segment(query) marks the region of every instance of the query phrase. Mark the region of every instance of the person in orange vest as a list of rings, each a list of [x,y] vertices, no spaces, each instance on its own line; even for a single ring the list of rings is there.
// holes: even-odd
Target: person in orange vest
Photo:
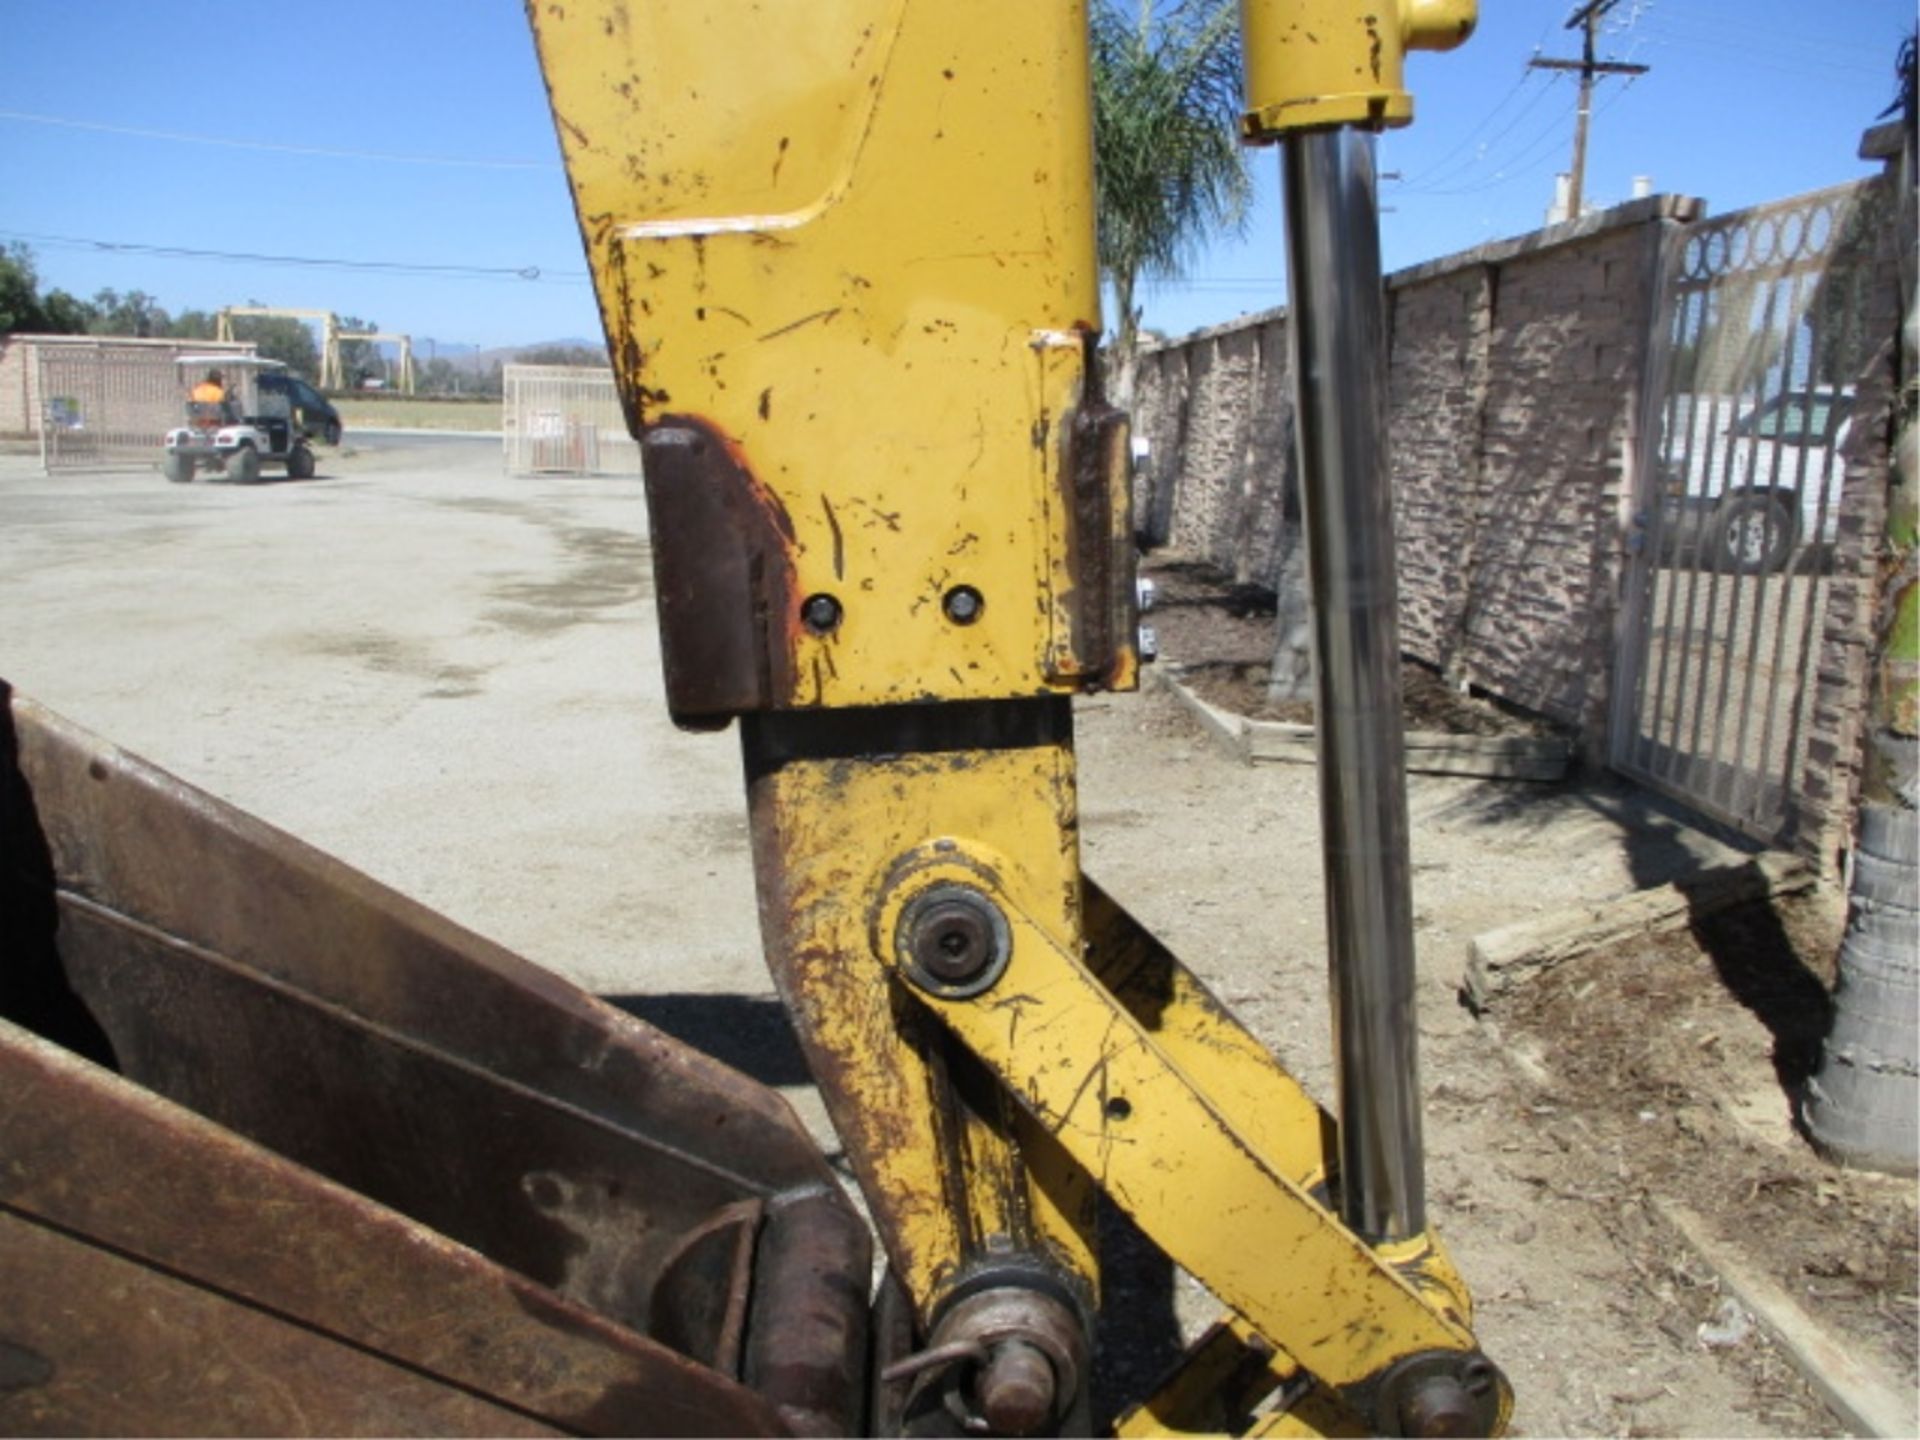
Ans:
[[[217,407],[218,422],[224,424],[235,423],[238,418],[233,405],[229,400],[222,373],[219,369],[212,369],[207,372],[205,379],[194,386],[190,393],[190,400],[194,403]]]

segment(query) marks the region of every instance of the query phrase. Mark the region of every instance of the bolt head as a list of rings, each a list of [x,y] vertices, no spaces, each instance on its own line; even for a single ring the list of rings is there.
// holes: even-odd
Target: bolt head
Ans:
[[[1453,1376],[1435,1375],[1421,1382],[1408,1394],[1401,1407],[1402,1434],[1413,1437],[1468,1437],[1482,1433],[1485,1427],[1480,1407],[1466,1386]]]
[[[958,900],[935,903],[916,919],[910,946],[915,960],[926,972],[947,983],[963,983],[977,975],[990,959],[993,946],[992,923],[977,907]]]
[[[842,606],[833,596],[822,593],[808,597],[802,604],[801,613],[803,622],[809,630],[816,634],[826,634],[837,628],[842,616]]]
[[[1015,1436],[1033,1435],[1047,1426],[1053,1417],[1056,1400],[1056,1383],[1053,1368],[1039,1348],[1020,1340],[1007,1340],[995,1346],[986,1365],[982,1367],[974,1383],[981,1417],[995,1434]]]
[[[995,984],[1011,958],[1011,938],[1006,918],[991,898],[966,884],[936,884],[908,903],[898,919],[894,942],[897,956],[904,962],[908,978],[925,990],[950,998],[964,998],[984,992]]]
[[[978,619],[984,608],[984,599],[979,591],[970,586],[962,585],[949,590],[943,600],[943,611],[954,624],[969,625]]]

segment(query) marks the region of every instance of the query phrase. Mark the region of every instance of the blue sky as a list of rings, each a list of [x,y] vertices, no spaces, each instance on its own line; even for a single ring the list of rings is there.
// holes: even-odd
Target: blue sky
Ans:
[[[1604,28],[1599,57],[1649,65],[1644,77],[1604,79],[1596,84],[1586,180],[1588,202],[1606,205],[1629,199],[1636,176],[1648,176],[1654,190],[1702,196],[1715,212],[1734,209],[1870,174],[1879,168],[1856,159],[1859,138],[1892,99],[1894,54],[1915,17],[1913,0],[1619,0]],[[1481,0],[1479,29],[1460,50],[1409,57],[1407,84],[1415,99],[1415,122],[1379,141],[1379,169],[1402,177],[1381,184],[1383,261],[1390,270],[1539,227],[1553,195],[1555,173],[1570,168],[1577,77],[1527,69],[1530,57],[1578,58],[1579,34],[1564,28],[1573,0]],[[1277,154],[1255,155],[1256,193],[1245,236],[1218,240],[1194,259],[1189,282],[1154,287],[1147,298],[1147,324],[1175,333],[1286,301]]]
[[[172,311],[248,302],[330,309],[445,344],[495,346],[599,333],[537,64],[519,0],[345,0],[279,9],[284,29],[259,28],[271,9],[187,8],[144,0],[0,0],[0,238],[31,244],[45,283],[88,296],[101,287],[148,290]],[[1601,52],[1652,66],[1644,78],[1600,84],[1590,148],[1588,195],[1603,203],[1626,198],[1637,175],[1728,209],[1867,174],[1855,155],[1859,135],[1890,99],[1892,54],[1915,12],[1910,0],[1620,0]],[[1381,141],[1381,167],[1405,178],[1383,184],[1385,261],[1393,268],[1536,227],[1571,149],[1574,81],[1525,69],[1531,55],[1574,56],[1577,36],[1561,28],[1572,0],[1481,0],[1480,30],[1462,51],[1410,61],[1417,123]],[[1253,152],[1256,199],[1245,235],[1217,240],[1195,256],[1189,281],[1148,288],[1146,323],[1174,333],[1284,302],[1275,154]],[[361,263],[289,265],[100,248],[102,243]],[[386,262],[446,269],[366,269]]]

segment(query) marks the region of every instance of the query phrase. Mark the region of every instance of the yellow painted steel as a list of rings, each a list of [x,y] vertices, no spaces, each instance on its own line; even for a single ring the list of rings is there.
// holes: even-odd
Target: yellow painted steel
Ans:
[[[1250,1032],[1171,953],[1091,880],[1085,882],[1086,965],[1121,1007],[1143,1027],[1173,1067],[1193,1077],[1223,1116],[1299,1190],[1321,1199],[1338,1146],[1334,1121]],[[1119,1434],[1191,1433],[1221,1429],[1237,1396],[1252,1404],[1305,1376],[1300,1364],[1238,1315],[1228,1314],[1192,1347],[1172,1378],[1115,1423]],[[1471,1296],[1438,1237],[1430,1232],[1400,1244],[1377,1247],[1374,1254],[1424,1296],[1432,1309],[1465,1328],[1472,1324]],[[1285,1414],[1265,1417],[1251,1434],[1361,1434],[1352,1413],[1321,1386],[1304,1389]]]
[[[1333,1387],[1359,1386],[1405,1355],[1426,1351],[1472,1351],[1476,1344],[1462,1317],[1425,1287],[1417,1287],[1283,1174],[1211,1101],[1201,1083],[1172,1065],[1149,1031],[1128,1015],[1071,952],[1073,945],[1026,914],[1015,892],[997,883],[1008,864],[999,852],[973,844],[925,859],[908,883],[895,886],[877,913],[875,935],[890,934],[893,921],[920,888],[943,881],[975,886],[1001,903],[1012,929],[1012,961],[990,993],[971,1001],[924,994],[924,1002],[1007,1082],[1019,1098],[1163,1249],[1319,1379]]]
[[[1131,577],[1126,439],[1088,367],[1097,323],[1085,4],[1005,0],[822,0],[771,6],[596,0],[532,0],[529,8],[628,418],[639,431],[685,436],[684,484],[736,486],[764,521],[751,562],[777,561],[780,585],[739,591],[735,609],[794,604],[793,613],[751,616],[762,670],[692,717],[706,723],[741,712],[768,961],[922,1330],[968,1268],[1006,1254],[1048,1260],[1089,1303],[1099,1290],[1090,1221],[1101,1188],[1236,1312],[1171,1389],[1133,1413],[1130,1432],[1204,1412],[1205,1376],[1236,1364],[1249,1388],[1287,1389],[1291,1406],[1258,1422],[1262,1433],[1346,1433],[1342,1404],[1408,1354],[1473,1349],[1464,1291],[1435,1244],[1371,1251],[1327,1210],[1332,1125],[1320,1107],[1178,962],[1080,874],[1068,691],[1133,684],[1136,659],[1109,600]],[[1299,124],[1404,122],[1401,54],[1471,25],[1469,0],[1245,0],[1249,49],[1261,52],[1248,132],[1262,139]],[[909,898],[937,879],[960,881],[997,901],[1014,934],[1009,972],[978,1000],[936,998],[899,971],[893,930]],[[957,585],[977,590],[985,607],[964,625],[942,603]],[[800,596],[833,596],[837,624],[800,624]],[[1009,713],[1040,722],[1013,739],[995,730]],[[927,715],[965,717],[930,741]]]
[[[1297,1437],[1364,1437],[1371,1432],[1323,1390],[1310,1391],[1289,1409],[1259,1416],[1244,1434],[1257,1440],[1293,1440]]]
[[[1477,0],[1241,0],[1247,93],[1242,133],[1256,142],[1277,139],[1292,130],[1348,124],[1380,129],[1411,123],[1414,101],[1403,85],[1403,61],[1408,49],[1444,50],[1465,42],[1477,21]]]
[[[1256,1322],[1262,1336],[1331,1385],[1355,1384],[1416,1349],[1472,1349],[1463,1296],[1437,1245],[1425,1238],[1391,1253],[1368,1249],[1309,1192],[1325,1180],[1332,1132],[1324,1112],[1193,976],[1078,872],[1073,755],[1062,743],[929,754],[787,761],[753,782],[755,830],[770,958],[807,1047],[829,1055],[822,1091],[880,1223],[891,1263],[924,1313],[991,1237],[1035,1242],[1091,1289],[1098,1281],[1087,1232],[1094,1185],[1110,1193],[1169,1254]],[[897,919],[911,897],[936,881],[959,882],[994,897],[1012,921],[1014,960],[1002,981],[980,1000],[940,1000],[905,982],[893,968]],[[911,1023],[925,1008],[937,1013],[1032,1116],[1017,1123],[943,1107],[944,1063]],[[1098,974],[1066,958],[1084,933]]]
[[[1086,882],[1086,963],[1125,1010],[1152,1035],[1156,1045],[1172,1064],[1189,1074],[1204,1077],[1210,1098],[1295,1187],[1310,1192],[1326,1183],[1329,1157],[1338,1154],[1333,1120],[1272,1055],[1179,961],[1092,881]]]
[[[1232,1314],[1211,1327],[1190,1347],[1176,1371],[1151,1395],[1116,1418],[1113,1432],[1124,1440],[1176,1434],[1225,1434],[1270,1437],[1358,1437],[1371,1433],[1337,1397],[1318,1384],[1241,1317]]]
[[[707,421],[784,510],[798,595],[832,594],[845,616],[832,635],[789,630],[791,687],[775,708],[1041,695],[1079,688],[1098,667],[1075,634],[1076,544],[1064,454],[1067,421],[1085,404],[1086,355],[1100,323],[1093,227],[1088,52],[1083,4],[1002,0],[957,11],[944,0],[824,0],[755,6],[539,0],[529,6],[611,350],[631,421],[638,427],[681,414]],[[942,595],[963,584],[984,596],[984,613],[963,628],[942,615]],[[1131,634],[1112,682],[1131,685]]]
[[[876,956],[871,899],[894,887],[900,857],[929,843],[961,837],[1002,856],[998,879],[1058,935],[1076,934],[1080,925],[1073,755],[1064,743],[1008,749],[785,762],[751,783],[757,864],[762,881],[762,918],[771,966],[822,1081],[822,1094],[872,1206],[888,1259],[925,1318],[967,1261],[987,1255],[991,1240],[1038,1245],[1093,1295],[1098,1281],[1090,1237],[1094,1189],[1082,1166],[1023,1113],[1010,1125],[974,1115],[956,1128],[947,1099],[946,1063],[918,1027],[936,1030],[913,992]]]
[[[1235,1315],[1214,1324],[1187,1350],[1179,1367],[1157,1390],[1115,1418],[1114,1433],[1125,1440],[1167,1434],[1234,1433],[1266,1398],[1301,1375],[1297,1365],[1272,1350],[1252,1327]]]
[[[1085,882],[1085,965],[1118,1004],[1145,1030],[1173,1068],[1196,1079],[1209,1101],[1294,1189],[1321,1198],[1328,1182],[1331,1158],[1338,1153],[1335,1121],[1243,1024],[1181,963],[1090,879]],[[1471,1296],[1438,1237],[1430,1232],[1401,1242],[1378,1245],[1373,1253],[1424,1294],[1442,1314],[1464,1326],[1471,1324]]]

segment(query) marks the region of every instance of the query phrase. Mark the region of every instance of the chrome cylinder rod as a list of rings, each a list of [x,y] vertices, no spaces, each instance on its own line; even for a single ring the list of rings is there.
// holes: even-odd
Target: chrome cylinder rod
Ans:
[[[1417,1064],[1410,873],[1392,512],[1386,449],[1385,329],[1373,136],[1344,127],[1291,134],[1282,145],[1297,453],[1313,601],[1320,789],[1336,1055],[1342,1214],[1349,1227],[1373,1242],[1412,1237],[1425,1229],[1422,1133]]]

